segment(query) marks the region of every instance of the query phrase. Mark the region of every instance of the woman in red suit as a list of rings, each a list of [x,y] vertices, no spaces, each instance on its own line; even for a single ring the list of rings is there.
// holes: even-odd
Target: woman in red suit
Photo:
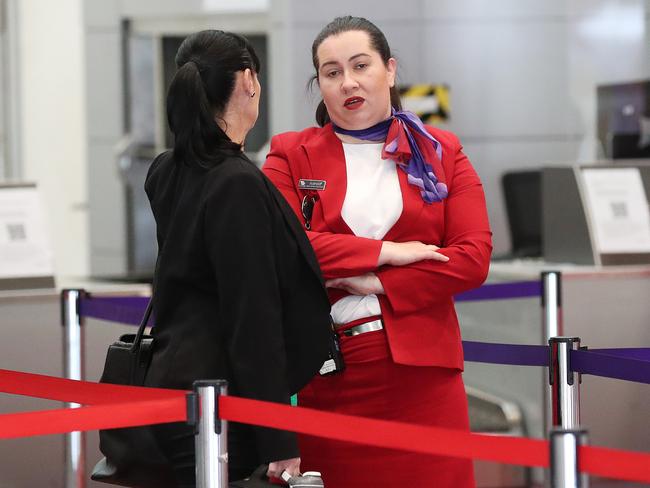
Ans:
[[[395,86],[396,64],[383,33],[365,18],[341,17],[328,24],[314,41],[312,52],[318,85],[324,99],[316,113],[320,127],[275,136],[263,171],[275,183],[304,224],[328,285],[333,317],[347,368],[343,372],[316,377],[298,396],[302,406],[353,415],[468,430],[467,402],[462,380],[463,358],[459,329],[453,301],[454,294],[479,286],[486,278],[491,250],[491,235],[481,183],[454,134],[424,125],[413,113],[403,112]],[[416,487],[461,488],[474,486],[472,463],[466,459],[429,456],[305,436],[300,441],[303,466],[321,469],[327,488],[388,487],[412,486]]]

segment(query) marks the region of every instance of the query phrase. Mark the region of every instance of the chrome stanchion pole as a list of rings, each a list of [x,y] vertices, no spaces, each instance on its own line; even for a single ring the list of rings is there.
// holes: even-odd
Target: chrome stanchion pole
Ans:
[[[543,317],[544,335],[543,340],[545,344],[550,338],[559,336],[563,334],[562,319],[561,290],[561,273],[557,271],[546,271],[541,273],[542,285],[542,301]]]
[[[584,473],[580,473],[579,468],[579,447],[587,444],[587,434],[585,430],[577,430],[553,429],[550,433],[550,470],[551,488],[588,488],[589,484],[588,476]]]
[[[550,357],[549,362],[549,381],[551,389],[550,396],[551,416],[552,426],[567,429],[577,429],[580,423],[580,375],[571,371],[570,358],[571,351],[580,349],[580,339],[576,337],[554,337],[549,340]]]
[[[64,378],[80,380],[84,379],[84,356],[83,352],[84,338],[83,321],[79,309],[79,302],[85,291],[78,289],[64,289],[61,293],[61,304],[64,350]],[[65,471],[64,488],[84,488],[86,484],[85,463],[85,434],[81,432],[71,432],[64,435],[65,441]],[[65,403],[65,408],[76,408],[81,405],[75,403]]]
[[[561,298],[561,273],[557,271],[546,271],[541,273],[542,289],[541,306],[542,304],[542,344],[547,344],[551,338],[561,336],[563,332]],[[558,425],[552,421],[551,397],[548,388],[544,388],[542,394],[544,399],[543,404],[543,418],[544,422],[543,431],[548,432],[552,426]],[[543,373],[543,384],[547,382],[546,373]]]
[[[200,380],[193,383],[193,393],[188,394],[188,423],[195,425],[196,488],[227,488],[228,481],[227,421],[219,419],[218,410],[218,400],[220,395],[227,395],[227,382],[223,380]]]
[[[563,325],[561,291],[561,273],[558,271],[545,271],[541,273],[542,291],[541,301],[542,313],[542,331],[541,344],[547,344],[550,338],[562,335]],[[543,386],[541,395],[543,399],[542,404],[540,407],[543,421],[543,432],[548,432],[553,425],[551,403],[551,393],[548,387]],[[536,470],[532,473],[536,481],[540,481],[545,477],[548,472],[543,472]],[[542,386],[548,382],[548,375],[545,370],[542,374]],[[546,485],[551,484],[546,481]]]

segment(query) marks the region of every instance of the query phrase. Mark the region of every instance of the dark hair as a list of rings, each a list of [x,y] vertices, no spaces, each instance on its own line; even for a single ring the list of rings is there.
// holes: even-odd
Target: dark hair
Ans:
[[[392,57],[390,47],[382,31],[370,21],[361,17],[345,16],[336,18],[322,29],[315,39],[312,45],[312,59],[316,74],[309,80],[310,87],[318,77],[319,62],[317,54],[318,48],[324,40],[331,36],[337,35],[349,31],[361,31],[365,32],[369,35],[371,47],[378,52],[385,65],[387,65],[390,58]],[[330,118],[323,100],[321,100],[316,110],[315,118],[318,124],[322,127],[330,121]],[[402,109],[399,92],[396,86],[390,88],[390,98],[392,107],[398,110]]]
[[[223,150],[241,151],[241,145],[232,141],[215,121],[215,117],[223,112],[234,89],[236,72],[249,69],[256,73],[260,72],[260,62],[253,48],[247,39],[237,34],[216,30],[205,30],[190,35],[184,40],[178,50],[175,60],[177,70],[171,82],[167,95],[167,117],[170,129],[174,135],[174,145],[173,152],[175,160],[187,164],[217,163]]]

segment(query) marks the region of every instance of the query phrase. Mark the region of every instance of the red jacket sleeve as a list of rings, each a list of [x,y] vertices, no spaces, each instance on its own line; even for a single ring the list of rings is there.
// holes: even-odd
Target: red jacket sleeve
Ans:
[[[487,276],[492,248],[491,237],[483,188],[478,176],[457,141],[452,179],[448,183],[450,192],[445,204],[445,230],[440,252],[450,258],[448,262],[442,262],[427,260],[400,267],[384,266],[377,273],[391,307],[396,314],[406,314],[433,306],[438,302],[449,300],[449,297],[478,286],[484,282]]]
[[[376,270],[382,241],[360,237],[349,234],[341,234],[311,230],[306,232],[319,262],[324,278],[329,279],[343,277],[355,276]],[[310,178],[312,175],[298,175],[294,177],[293,172],[297,171],[292,165],[282,144],[281,136],[274,136],[271,141],[271,147],[262,170],[283,195],[302,223],[303,219],[301,212],[301,197],[296,186],[299,178]],[[318,227],[315,215],[313,226]]]

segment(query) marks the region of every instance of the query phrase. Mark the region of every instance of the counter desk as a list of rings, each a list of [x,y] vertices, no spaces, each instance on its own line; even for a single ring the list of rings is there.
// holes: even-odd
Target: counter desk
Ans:
[[[580,337],[583,346],[601,348],[650,347],[650,266],[622,266],[600,267],[567,265],[524,260],[492,263],[488,279],[489,283],[536,280],[542,271],[558,271],[562,273],[561,296],[563,318],[561,335]],[[650,409],[650,385],[587,375],[583,375],[581,387],[581,423],[589,432],[590,444],[618,448],[645,451],[650,451],[650,424],[647,420]],[[525,344],[545,344],[541,303],[537,297],[483,302],[460,302],[457,306],[463,339],[477,341]],[[526,435],[540,438],[545,436],[546,394],[548,386],[547,368],[500,365],[466,362],[465,383],[517,403],[523,411]]]
[[[61,324],[60,293],[62,288],[81,288],[96,294],[118,296],[151,295],[150,285],[112,282],[97,282],[78,279],[62,279],[56,289],[0,291],[0,368],[63,377],[63,328]],[[62,487],[64,478],[64,438],[61,434],[0,441],[0,488]],[[135,327],[92,319],[86,319],[83,327],[84,335],[86,380],[97,381],[101,375],[108,346],[122,334],[134,332]],[[0,393],[0,414],[62,408],[62,404],[58,402]],[[98,446],[98,435],[96,431],[87,433],[86,469],[90,470],[100,457]],[[87,481],[87,487],[105,487],[106,484]]]

